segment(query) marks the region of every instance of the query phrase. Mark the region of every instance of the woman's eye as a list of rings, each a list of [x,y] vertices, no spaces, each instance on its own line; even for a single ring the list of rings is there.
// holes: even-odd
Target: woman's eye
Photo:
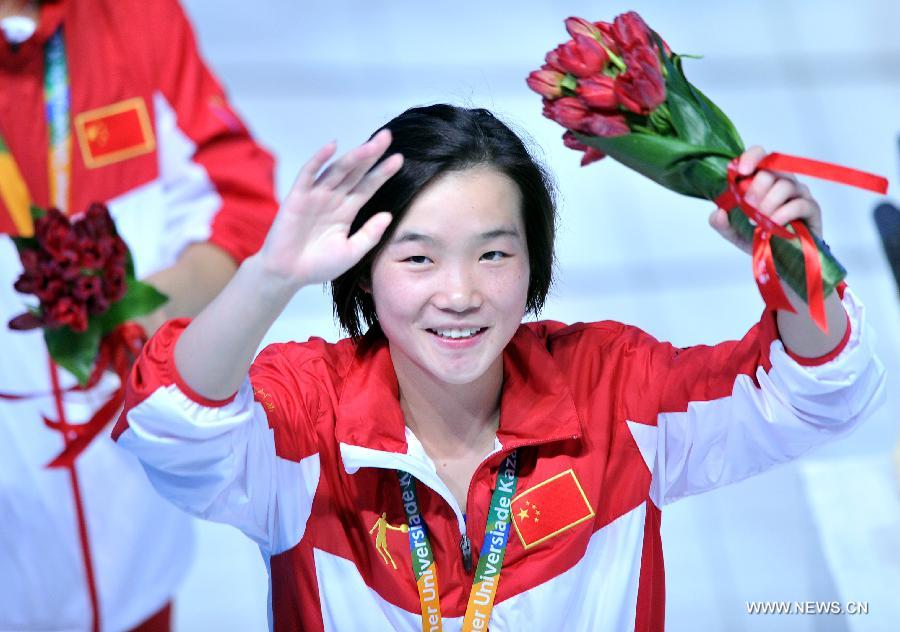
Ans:
[[[417,255],[415,256],[411,256],[404,259],[404,262],[407,262],[415,264],[426,264],[430,262],[430,260],[427,256],[421,255]]]
[[[509,256],[508,254],[500,251],[490,251],[483,254],[481,258],[485,260],[492,261],[498,261]]]

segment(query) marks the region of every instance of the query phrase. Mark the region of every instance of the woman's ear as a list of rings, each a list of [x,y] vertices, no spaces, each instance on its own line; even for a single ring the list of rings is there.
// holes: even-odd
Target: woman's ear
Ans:
[[[371,284],[370,279],[367,274],[366,276],[360,278],[358,283],[358,287],[366,293],[371,295]]]

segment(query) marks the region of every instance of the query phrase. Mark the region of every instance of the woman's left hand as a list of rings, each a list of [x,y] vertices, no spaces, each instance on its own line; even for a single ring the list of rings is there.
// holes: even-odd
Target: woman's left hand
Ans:
[[[817,202],[813,199],[807,186],[799,183],[793,175],[765,170],[757,170],[758,163],[767,155],[761,146],[751,146],[739,157],[738,168],[741,177],[752,177],[750,184],[745,190],[744,199],[779,225],[785,225],[797,219],[805,220],[811,232],[822,238],[822,221],[821,210]],[[748,254],[751,252],[752,244],[740,238],[736,232],[729,224],[727,211],[717,208],[709,217],[710,225],[726,239]]]

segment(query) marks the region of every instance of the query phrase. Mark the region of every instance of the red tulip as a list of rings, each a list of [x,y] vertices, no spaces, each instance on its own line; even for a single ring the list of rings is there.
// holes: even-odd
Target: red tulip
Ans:
[[[584,151],[588,149],[588,146],[577,139],[573,132],[568,130],[563,134],[562,138],[564,145],[568,148],[579,151]]]
[[[42,306],[48,305],[63,295],[66,289],[65,283],[59,279],[55,278],[48,281],[43,287],[38,289],[34,293],[40,300]]]
[[[610,115],[598,113],[594,113],[588,118],[586,127],[588,133],[595,136],[608,137],[627,135],[630,131],[624,116],[620,114]]]
[[[574,39],[559,46],[556,50],[558,64],[565,71],[577,77],[588,77],[602,72],[609,60],[607,53],[597,41],[591,38],[578,34]]]
[[[559,62],[558,50],[563,47],[561,45],[555,49],[548,52],[545,56],[545,64],[542,68],[556,71],[564,74],[566,71]]]
[[[34,274],[38,273],[40,265],[40,258],[38,252],[35,250],[29,249],[31,250],[25,250],[21,253],[20,257],[23,267],[25,273],[30,274]]]
[[[573,97],[563,97],[552,101],[545,100],[544,105],[543,115],[548,118],[555,121],[567,129],[586,132],[586,125],[587,119],[593,114],[580,99]]]
[[[111,302],[115,302],[121,299],[124,295],[127,289],[127,282],[124,267],[118,266],[108,268],[104,271],[103,280],[103,295]]]
[[[650,29],[638,13],[631,11],[618,16],[614,19],[613,28],[613,35],[623,52],[630,50],[636,47],[649,47],[653,45],[650,35]]]
[[[33,329],[44,326],[44,321],[30,312],[26,312],[15,317],[9,321],[8,326],[10,329],[14,330],[23,331]]]
[[[52,305],[47,316],[47,325],[56,327],[65,326],[70,327],[73,331],[80,332],[86,331],[88,322],[88,317],[86,307],[83,303],[78,302],[68,296],[63,296]]]
[[[633,49],[627,52],[624,57],[627,67],[627,71],[615,77],[615,93],[621,105],[632,112],[643,115],[647,115],[664,101],[666,96],[664,79],[660,70],[658,58],[653,50],[647,47]]]
[[[615,80],[604,75],[598,75],[593,77],[580,80],[578,83],[577,93],[581,99],[591,107],[600,110],[612,110],[616,108],[618,101],[614,90]]]
[[[82,269],[95,270],[103,266],[103,259],[100,254],[99,249],[96,242],[86,239],[82,239],[79,243],[79,264]]]
[[[24,293],[34,293],[40,288],[43,283],[44,276],[42,271],[39,253],[35,250],[26,250],[21,253],[20,257],[23,267],[23,272],[14,284],[14,288],[17,292]]]
[[[564,146],[584,153],[581,160],[581,166],[585,166],[593,162],[595,162],[605,157],[604,153],[597,149],[586,145],[580,142],[571,131],[566,131],[563,135]]]
[[[111,303],[108,298],[101,293],[93,296],[87,303],[89,313],[92,315],[97,315],[105,313],[109,308]]]
[[[545,101],[543,115],[553,120],[570,130],[597,136],[617,136],[629,133],[629,129],[622,115],[607,115],[591,111],[584,102],[574,97],[565,97],[552,101]]]
[[[110,213],[106,205],[94,202],[88,209],[82,221],[87,222],[96,236],[105,235],[116,235],[115,226]]]
[[[580,166],[587,166],[587,165],[600,160],[606,157],[606,154],[597,149],[593,147],[588,147],[585,151],[580,162]]]
[[[571,17],[565,20],[565,25],[568,32],[574,39],[578,35],[591,38],[599,42],[615,54],[619,53],[615,38],[612,24],[604,22],[590,22],[582,18],[575,17]]]
[[[592,23],[582,18],[574,17],[570,17],[565,20],[565,26],[570,36],[574,38],[577,35],[581,35],[599,40],[601,36],[600,30]]]
[[[613,54],[620,55],[620,50],[614,34],[614,25],[606,22],[599,21],[594,23],[594,25],[601,34],[601,41]]]
[[[32,294],[37,292],[41,285],[41,277],[30,275],[24,272],[14,283],[13,287],[17,292],[25,294]]]
[[[74,245],[74,235],[70,233],[70,226],[66,223],[61,223],[51,220],[44,221],[47,217],[36,220],[35,225],[35,235],[42,250],[52,257],[59,257],[63,251],[72,249]]]
[[[78,301],[85,302],[97,295],[102,293],[103,287],[101,279],[96,276],[81,275],[74,283],[72,289],[72,297]]]
[[[546,98],[553,99],[562,96],[562,82],[566,74],[554,70],[548,66],[544,66],[541,70],[531,72],[526,80],[526,82],[529,88]]]

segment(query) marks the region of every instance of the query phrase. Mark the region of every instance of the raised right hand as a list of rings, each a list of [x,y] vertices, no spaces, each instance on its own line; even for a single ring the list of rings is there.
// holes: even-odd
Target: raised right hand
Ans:
[[[374,164],[390,145],[391,135],[388,130],[382,130],[366,143],[349,152],[319,173],[335,153],[336,145],[333,141],[322,148],[302,167],[296,180],[281,207],[259,253],[259,258],[265,271],[279,281],[298,287],[330,281],[349,269],[376,245],[391,221],[391,212],[378,212],[350,237],[350,227],[358,211],[384,183],[400,169],[404,158],[399,154],[393,154],[372,170]]]

